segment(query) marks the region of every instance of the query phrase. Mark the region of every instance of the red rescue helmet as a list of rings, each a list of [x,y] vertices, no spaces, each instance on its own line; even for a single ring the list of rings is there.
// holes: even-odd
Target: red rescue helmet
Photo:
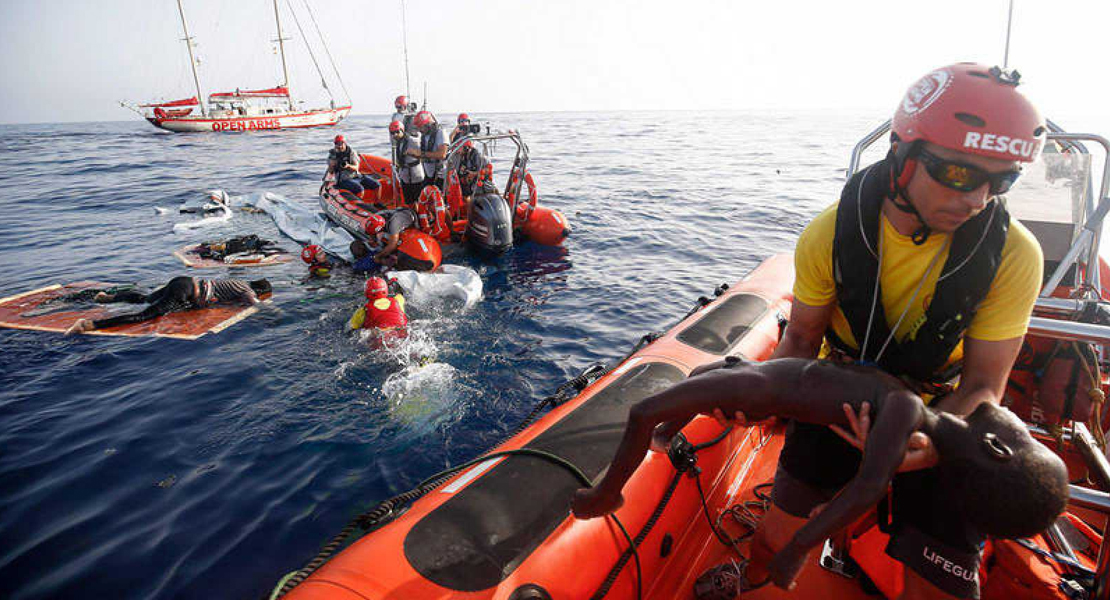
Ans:
[[[366,283],[364,292],[366,297],[371,300],[386,297],[388,294],[388,286],[385,280],[380,277],[375,276],[368,279]]]
[[[460,113],[457,118],[457,122],[458,124],[462,124],[464,122],[469,122],[470,118],[468,114],[466,113]]]
[[[892,123],[892,133],[904,143],[924,141],[956,151],[1009,161],[1032,162],[1037,159],[1044,144],[1046,131],[1044,119],[1030,101],[1017,90],[1020,73],[974,63],[957,63],[936,70],[926,75],[911,86],[896,110]]]
[[[319,246],[314,244],[305,246],[302,250],[301,255],[302,260],[307,264],[313,264],[321,253],[323,253],[323,249]]]
[[[339,134],[341,135],[336,135],[333,140],[334,144],[338,144],[345,143],[345,139],[343,135]]]
[[[395,98],[395,109],[402,110],[408,107],[409,103],[407,96],[401,95]]]
[[[374,235],[381,231],[385,226],[386,223],[384,218],[376,214],[371,214],[367,219],[364,226],[364,232],[370,235]]]
[[[389,132],[392,134],[400,132],[404,132],[404,126],[401,121],[397,120],[398,121],[392,121],[389,126]]]
[[[415,116],[413,120],[413,124],[417,129],[421,129],[434,121],[434,116],[428,111],[420,111]]]

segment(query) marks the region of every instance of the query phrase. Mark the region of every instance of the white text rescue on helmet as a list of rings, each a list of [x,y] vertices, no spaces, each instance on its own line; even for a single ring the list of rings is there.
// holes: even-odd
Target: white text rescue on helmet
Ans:
[[[1035,140],[1031,141],[988,133],[984,134],[977,132],[966,132],[964,147],[999,152],[1028,158],[1033,155],[1038,146],[1039,142]]]

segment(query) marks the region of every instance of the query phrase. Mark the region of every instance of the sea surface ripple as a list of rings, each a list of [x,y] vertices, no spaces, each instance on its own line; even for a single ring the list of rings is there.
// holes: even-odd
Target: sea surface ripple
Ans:
[[[665,329],[719,283],[736,281],[771,253],[788,252],[807,221],[837,198],[851,148],[882,116],[755,113],[640,113],[545,113],[474,115],[480,120],[521,131],[531,150],[541,202],[564,212],[574,229],[563,250],[525,244],[492,261],[456,251],[449,260],[476,268],[485,283],[485,300],[469,311],[449,302],[411,306],[416,349],[438,362],[421,370],[406,357],[376,352],[340,331],[361,296],[362,280],[342,273],[325,282],[306,282],[300,261],[265,270],[275,287],[274,306],[216,335],[191,341],[76,336],[0,329],[0,598],[259,598],[285,573],[299,567],[355,514],[443,468],[470,458],[502,440],[541,398],[594,361],[612,361],[624,355],[642,334]],[[254,232],[296,250],[265,215],[237,214],[226,226],[180,234],[173,233],[177,205],[215,187],[237,194],[270,191],[313,205],[332,135],[341,131],[360,153],[387,153],[386,117],[360,116],[332,129],[254,133],[170,135],[139,122],[7,126],[0,128],[0,297],[52,284],[88,279],[155,286],[187,270],[170,255],[178,246],[228,234]],[[497,151],[499,184],[512,154],[504,144]],[[233,276],[255,276],[253,270],[230,270]]]

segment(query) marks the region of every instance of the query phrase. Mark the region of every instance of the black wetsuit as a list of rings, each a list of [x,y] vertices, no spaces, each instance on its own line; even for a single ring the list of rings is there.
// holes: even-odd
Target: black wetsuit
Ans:
[[[253,303],[256,296],[248,283],[237,279],[223,279],[207,280],[184,276],[180,276],[172,279],[164,286],[149,294],[131,290],[114,295],[111,302],[124,302],[136,304],[150,304],[147,308],[140,312],[115,316],[93,321],[94,328],[98,329],[146,321],[174,312],[206,307],[214,303]]]

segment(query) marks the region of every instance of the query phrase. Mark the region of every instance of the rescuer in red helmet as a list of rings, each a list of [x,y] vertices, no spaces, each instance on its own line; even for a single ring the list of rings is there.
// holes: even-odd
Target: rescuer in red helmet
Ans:
[[[966,417],[984,402],[999,404],[1012,365],[1018,354],[1042,280],[1043,257],[1036,239],[996,200],[1014,185],[1024,164],[1038,159],[1047,131],[1039,111],[1017,90],[1018,74],[978,64],[962,63],[936,69],[912,85],[894,111],[890,150],[884,159],[862,169],[847,182],[839,202],[818,215],[800,235],[795,252],[796,276],[790,322],[772,358],[823,358],[873,365],[899,377],[928,399],[932,408]],[[936,453],[927,437],[914,441],[892,486],[890,541],[885,552],[906,565],[903,598],[978,598],[978,568],[983,537],[953,510],[934,468]],[[773,505],[756,532],[748,582],[766,578],[766,561],[772,552],[782,549],[820,505],[828,501],[859,470],[859,451],[825,426],[793,423],[787,432],[772,493]],[[950,384],[960,374],[958,388]]]
[[[317,278],[325,278],[330,277],[332,266],[327,254],[321,246],[311,244],[304,247],[301,254],[302,261],[308,265],[309,271],[309,276]]]
[[[453,144],[462,137],[476,133],[477,125],[472,127],[470,116],[466,113],[460,113],[457,117],[457,125],[451,132],[449,140],[451,144]]]
[[[389,126],[393,149],[393,167],[401,186],[402,200],[408,206],[415,206],[417,201],[424,186],[425,174],[423,166],[419,157],[421,153],[418,139],[412,135],[400,121],[392,121]]]
[[[365,285],[365,296],[368,302],[357,309],[348,322],[348,330],[357,330],[361,329],[376,330],[391,337],[405,337],[408,319],[404,311],[405,300],[394,278],[388,282],[380,276],[369,277]]]
[[[417,223],[417,214],[411,209],[402,207],[383,211],[371,216],[366,223],[366,232],[375,243],[379,249],[373,256],[373,260],[376,264],[392,267],[397,263],[397,250],[400,244],[400,235],[404,230],[415,227]]]
[[[361,174],[359,170],[360,156],[346,141],[344,135],[336,135],[333,140],[333,147],[329,152],[326,179],[328,175],[334,175],[337,187],[359,196],[366,190],[376,191],[379,187],[379,183],[373,178],[367,175]]]
[[[407,130],[411,125],[412,118],[415,114],[415,103],[411,103],[406,95],[400,95],[395,98],[394,104],[395,110],[391,118],[391,122],[400,122]]]
[[[433,185],[442,190],[445,176],[445,160],[448,148],[448,142],[443,130],[432,113],[428,111],[419,111],[413,119],[412,126],[420,135],[420,150],[418,156],[422,161],[425,175],[424,185]]]

